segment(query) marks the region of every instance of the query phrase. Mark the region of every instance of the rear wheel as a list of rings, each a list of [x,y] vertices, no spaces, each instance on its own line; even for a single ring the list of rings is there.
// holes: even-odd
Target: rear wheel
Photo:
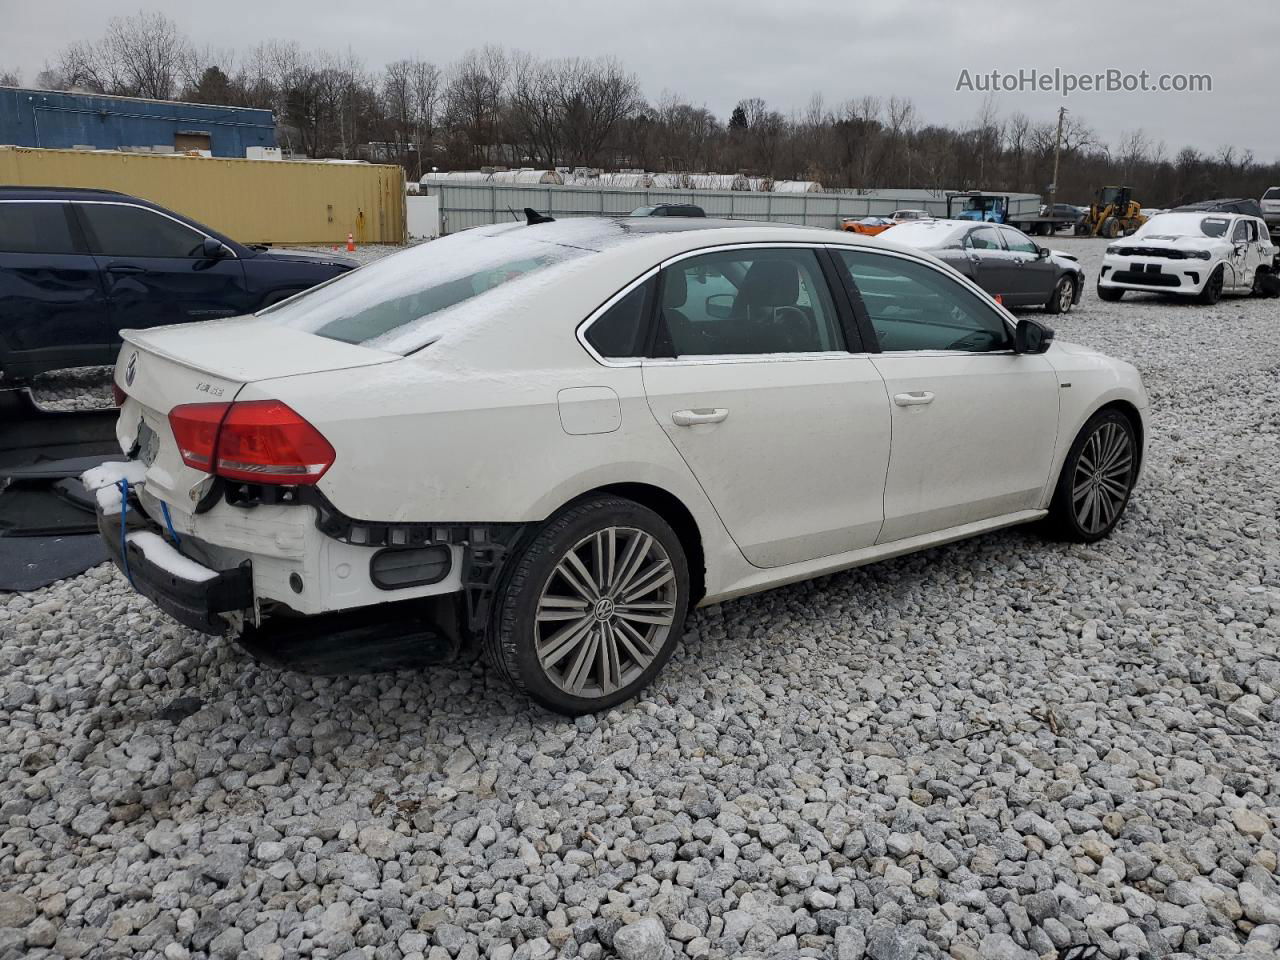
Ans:
[[[1123,298],[1125,290],[1121,289],[1106,287],[1099,285],[1096,289],[1097,294],[1101,300],[1109,302],[1118,302]]]
[[[1224,269],[1221,265],[1215,269],[1206,282],[1198,297],[1199,302],[1206,305],[1216,304],[1221,298],[1224,287]]]
[[[1045,306],[1046,311],[1051,314],[1064,314],[1070,311],[1074,302],[1075,288],[1074,281],[1069,277],[1065,276],[1059,279]]]
[[[1071,447],[1063,467],[1050,508],[1049,522],[1054,531],[1064,539],[1088,543],[1102,539],[1114,529],[1128,503],[1137,475],[1139,452],[1135,432],[1128,418],[1118,410],[1108,409],[1099,412],[1085,424]]]
[[[486,642],[487,656],[514,686],[553,711],[573,715],[605,710],[632,697],[648,684],[669,658],[681,634],[689,600],[689,568],[678,536],[658,514],[635,502],[615,497],[594,497],[571,505],[547,522],[513,560],[501,588]]]
[[[1102,237],[1109,239],[1115,239],[1119,234],[1119,225],[1114,217],[1108,217],[1102,223],[1099,231]]]

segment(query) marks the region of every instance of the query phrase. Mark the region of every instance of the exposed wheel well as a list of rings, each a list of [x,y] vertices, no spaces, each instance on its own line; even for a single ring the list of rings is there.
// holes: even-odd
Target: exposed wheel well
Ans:
[[[630,499],[647,507],[660,515],[673,529],[679,538],[688,560],[691,594],[689,609],[692,610],[705,594],[705,556],[700,533],[693,515],[677,497],[662,488],[642,483],[620,483],[612,484],[589,491],[586,495],[605,493]]]
[[[1144,444],[1144,435],[1142,419],[1136,407],[1128,401],[1116,400],[1108,403],[1099,408],[1098,412],[1110,409],[1114,409],[1123,414],[1128,420],[1133,429],[1137,444],[1137,455],[1140,468]]]

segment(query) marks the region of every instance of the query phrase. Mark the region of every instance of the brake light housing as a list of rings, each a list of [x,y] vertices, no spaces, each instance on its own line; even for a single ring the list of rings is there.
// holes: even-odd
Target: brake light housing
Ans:
[[[179,405],[170,412],[169,419],[183,462],[189,467],[229,479],[252,483],[276,485],[311,485],[317,483],[335,460],[335,451],[322,434],[292,408],[277,399],[226,403],[203,403]]]

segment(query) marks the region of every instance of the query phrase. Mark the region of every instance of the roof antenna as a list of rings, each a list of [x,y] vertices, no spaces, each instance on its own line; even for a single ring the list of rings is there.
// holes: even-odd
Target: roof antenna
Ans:
[[[549,215],[542,215],[532,208],[527,207],[523,209],[526,217],[527,225],[532,225],[550,222],[554,222],[555,218]]]

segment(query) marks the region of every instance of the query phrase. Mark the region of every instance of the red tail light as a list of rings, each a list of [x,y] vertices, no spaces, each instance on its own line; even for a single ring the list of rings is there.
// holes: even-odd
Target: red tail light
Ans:
[[[335,460],[335,451],[319,431],[284,403],[272,400],[242,402],[180,405],[171,411],[169,420],[184,463],[193,468],[227,478],[255,483],[300,485],[316,483]]]
[[[127,398],[127,393],[113,381],[111,387],[114,404],[118,407],[122,406]]]
[[[198,403],[179,405],[171,410],[168,418],[183,461],[187,466],[212,474],[219,427],[231,405],[227,403]]]

